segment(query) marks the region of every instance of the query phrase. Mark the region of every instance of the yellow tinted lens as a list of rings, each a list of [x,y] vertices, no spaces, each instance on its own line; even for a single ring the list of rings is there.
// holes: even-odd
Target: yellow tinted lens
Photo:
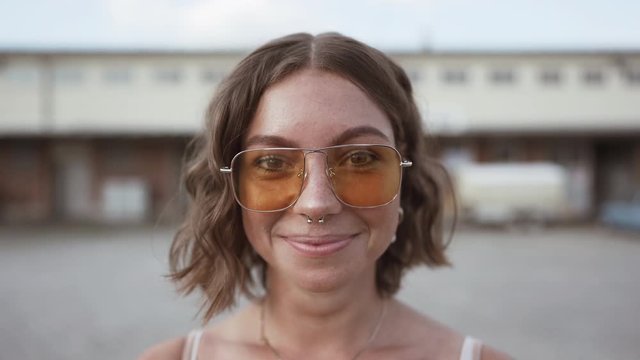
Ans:
[[[398,153],[393,148],[373,145],[374,146],[362,146],[342,147],[333,149],[329,155],[329,173],[337,196],[346,204],[361,207],[369,207],[383,205],[393,200],[399,191],[401,175],[400,162],[401,160]]]
[[[281,149],[266,149],[262,150],[252,150],[240,153],[234,161],[233,168],[234,186],[238,201],[247,209],[262,211],[271,211],[283,209],[291,205],[297,198],[302,186],[304,166],[304,154],[301,150]]]

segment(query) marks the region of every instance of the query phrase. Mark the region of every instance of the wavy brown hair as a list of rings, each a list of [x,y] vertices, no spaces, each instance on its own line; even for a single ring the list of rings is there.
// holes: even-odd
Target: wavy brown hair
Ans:
[[[396,146],[403,156],[413,161],[413,167],[404,170],[400,203],[404,211],[404,216],[397,230],[397,239],[378,260],[376,272],[376,286],[381,296],[390,296],[398,291],[403,273],[411,267],[420,264],[435,266],[448,264],[441,228],[443,200],[438,173],[442,174],[441,168],[428,158],[420,116],[413,99],[412,86],[405,72],[385,54],[354,39],[335,33],[326,33],[315,36],[299,33],[276,39],[262,46],[244,58],[220,85],[207,110],[205,130],[194,139],[189,148],[184,174],[184,183],[191,201],[186,219],[175,236],[170,251],[170,278],[176,282],[181,293],[188,294],[199,288],[203,293],[204,322],[233,305],[239,293],[255,299],[260,288],[257,283],[264,289],[266,264],[253,250],[243,230],[240,207],[235,202],[229,177],[220,173],[219,169],[229,164],[235,154],[242,150],[241,141],[266,88],[303,69],[313,68],[333,73],[349,80],[360,88],[386,115],[392,124]]]

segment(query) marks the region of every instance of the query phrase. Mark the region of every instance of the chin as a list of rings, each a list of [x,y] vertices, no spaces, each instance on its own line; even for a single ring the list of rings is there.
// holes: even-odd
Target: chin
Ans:
[[[324,293],[336,290],[350,283],[351,277],[353,277],[353,273],[347,269],[338,269],[330,268],[328,269],[317,269],[297,274],[293,280],[297,283],[299,287],[311,292]]]
[[[375,265],[372,266],[365,261],[350,260],[344,258],[339,261],[313,261],[309,262],[308,259],[299,259],[286,262],[279,270],[283,278],[286,278],[289,283],[293,284],[297,287],[313,293],[325,293],[334,291],[347,286],[361,286],[365,285],[365,279],[369,278],[374,279]]]

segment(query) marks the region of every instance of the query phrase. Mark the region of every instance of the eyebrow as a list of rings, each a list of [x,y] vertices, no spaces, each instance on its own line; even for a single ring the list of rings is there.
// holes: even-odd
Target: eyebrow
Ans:
[[[346,143],[354,138],[366,135],[373,135],[388,141],[391,141],[386,135],[376,128],[371,126],[366,125],[351,128],[336,137],[331,141],[331,145],[338,145]],[[278,147],[299,148],[298,144],[293,141],[283,137],[274,135],[258,135],[248,138],[243,147],[248,148],[255,145],[260,145]]]
[[[390,141],[390,140],[386,135],[376,128],[371,126],[365,125],[351,128],[347,130],[332,140],[332,145],[338,145],[343,144],[354,138],[361,136],[368,135],[373,135],[381,138],[385,140]]]

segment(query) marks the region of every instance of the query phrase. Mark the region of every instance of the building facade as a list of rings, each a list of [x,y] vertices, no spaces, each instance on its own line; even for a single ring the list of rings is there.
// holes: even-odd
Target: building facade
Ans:
[[[0,223],[66,221],[115,222],[141,222],[174,221],[182,216],[187,200],[180,186],[180,172],[184,150],[192,135],[201,128],[207,103],[219,82],[245,54],[238,52],[8,51],[0,51]],[[458,52],[441,53],[425,52],[391,54],[409,73],[417,98],[435,155],[451,166],[468,162],[522,162],[545,161],[562,165],[568,173],[569,219],[586,220],[594,218],[605,203],[631,198],[640,189],[640,52],[512,52],[508,53]]]

